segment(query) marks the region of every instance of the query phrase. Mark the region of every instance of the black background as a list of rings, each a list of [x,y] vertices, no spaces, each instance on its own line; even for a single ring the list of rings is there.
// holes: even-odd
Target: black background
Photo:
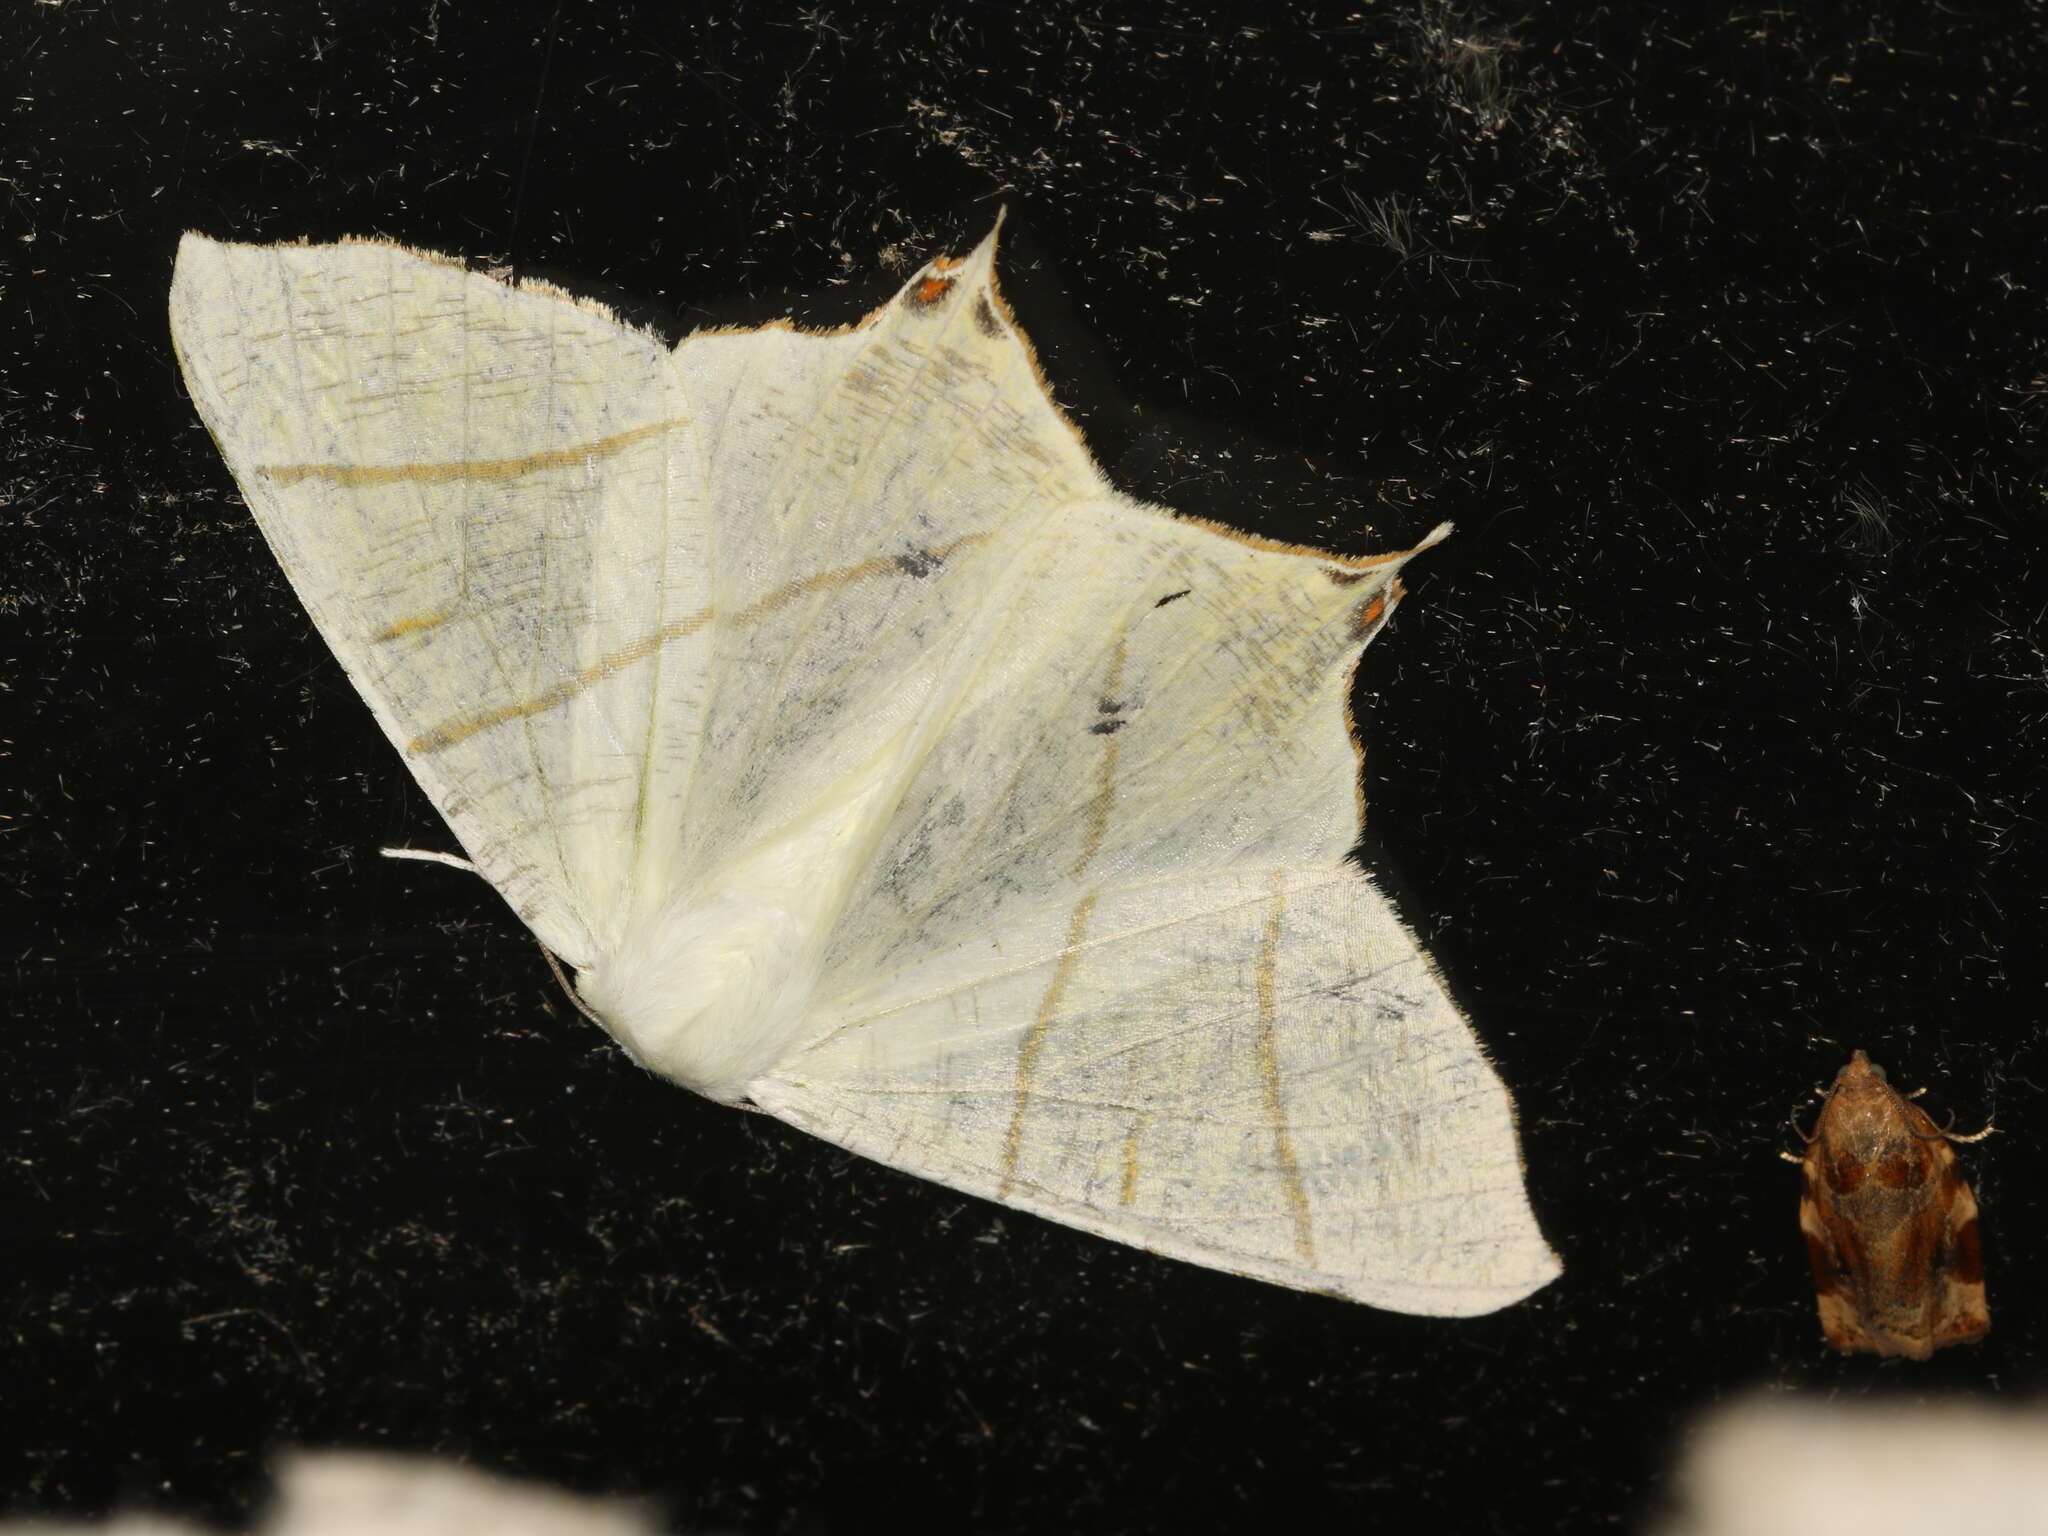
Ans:
[[[2008,4],[1665,7],[1340,5],[630,6],[614,0],[8,2],[0,15],[0,600],[14,658],[5,665],[5,1264],[0,1266],[0,1491],[15,1510],[94,1513],[119,1502],[241,1519],[280,1444],[392,1446],[664,1501],[680,1522],[747,1531],[1210,1529],[1270,1516],[1518,1532],[1640,1525],[1691,1411],[1747,1386],[2031,1394],[2042,1382],[2041,748],[2048,725],[2048,574],[2043,568],[2044,13]],[[1360,553],[1456,520],[1359,673],[1372,849],[1519,1099],[1533,1199],[1567,1273],[1528,1303],[1477,1321],[1396,1316],[1158,1260],[910,1180],[645,1077],[563,1004],[524,931],[481,881],[374,853],[450,841],[293,600],[180,388],[163,312],[177,233],[260,240],[375,233],[561,282],[675,336],[709,323],[856,318],[931,255],[978,239],[1003,204],[1005,292],[1114,483],[1183,510]],[[1984,1206],[1995,1331],[1925,1365],[1836,1358],[1821,1346],[1797,1233],[1787,1114],[1858,1045],[1991,1140],[1964,1154]]]

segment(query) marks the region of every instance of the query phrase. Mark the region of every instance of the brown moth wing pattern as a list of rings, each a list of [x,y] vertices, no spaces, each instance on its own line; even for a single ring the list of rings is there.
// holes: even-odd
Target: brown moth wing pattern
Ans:
[[[1989,1329],[1976,1203],[1950,1144],[1954,1138],[1888,1083],[1884,1071],[1858,1049],[1827,1095],[1802,1161],[1801,1221],[1814,1273],[1819,1315],[1827,1342],[1839,1351],[1925,1359],[1938,1347],[1980,1339]]]

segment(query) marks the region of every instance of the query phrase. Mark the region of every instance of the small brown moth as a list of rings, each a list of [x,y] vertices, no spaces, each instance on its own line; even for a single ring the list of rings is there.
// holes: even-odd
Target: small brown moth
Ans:
[[[1827,1342],[1837,1350],[1926,1359],[1939,1346],[1976,1341],[1989,1330],[1976,1203],[1949,1143],[1981,1140],[1992,1127],[1971,1136],[1954,1136],[1888,1083],[1884,1071],[1857,1050],[1828,1092],[1803,1156],[1800,1218],[1814,1273],[1819,1316]]]

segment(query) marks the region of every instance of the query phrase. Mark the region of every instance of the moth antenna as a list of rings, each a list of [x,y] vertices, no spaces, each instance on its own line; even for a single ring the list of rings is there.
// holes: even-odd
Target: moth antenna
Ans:
[[[1818,1129],[1818,1118],[1817,1116],[1815,1132],[1811,1134],[1800,1129],[1797,1124],[1797,1107],[1795,1106],[1788,1117],[1788,1121],[1795,1132],[1805,1144],[1810,1146],[1817,1139]],[[1791,1159],[1789,1154],[1780,1154],[1786,1156],[1788,1160],[1797,1161],[1799,1159]]]
[[[395,860],[400,860],[437,863],[481,876],[481,873],[473,863],[458,856],[438,851],[387,847],[379,850],[381,856]]]
[[[544,944],[539,944],[541,951],[565,997],[577,1011],[590,1022],[607,1029],[603,1019],[587,1005],[574,990],[556,955]]]
[[[437,851],[386,847],[379,850],[382,856],[393,859],[438,863],[474,874],[482,875],[474,864],[457,856]],[[604,1020],[586,1004],[576,992],[554,953],[541,943],[540,949],[564,996],[585,1019],[601,1028],[606,1028]]]
[[[1995,1122],[1988,1122],[1984,1129],[1974,1134],[1960,1135],[1953,1132],[1954,1114],[1951,1110],[1948,1122],[1931,1134],[1921,1133],[1916,1130],[1911,1132],[1917,1139],[1928,1140],[1942,1139],[1957,1144],[1970,1144],[1986,1139],[1995,1129]]]
[[[379,850],[382,856],[390,859],[437,863],[482,876],[474,864],[457,856],[437,851],[387,847]],[[602,1028],[606,1028],[604,1020],[587,1005],[576,992],[554,953],[544,944],[539,944],[541,951],[565,997],[584,1018]]]

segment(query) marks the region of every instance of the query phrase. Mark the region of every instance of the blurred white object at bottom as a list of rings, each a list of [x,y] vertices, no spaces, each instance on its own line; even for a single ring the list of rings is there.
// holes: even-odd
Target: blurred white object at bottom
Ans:
[[[277,1499],[257,1528],[261,1536],[652,1536],[657,1527],[627,1503],[574,1496],[541,1484],[498,1478],[463,1466],[416,1457],[371,1453],[296,1453],[279,1462]],[[95,1526],[53,1521],[0,1522],[0,1536],[56,1536],[90,1530],[101,1536],[206,1536],[202,1529],[167,1520],[129,1514]]]
[[[1676,1513],[1658,1528],[1660,1536],[1924,1536],[1935,1531],[1977,1536],[2048,1536],[2048,1408],[1965,1398],[1847,1404],[1759,1395],[1713,1411],[1695,1426],[1672,1484]]]

